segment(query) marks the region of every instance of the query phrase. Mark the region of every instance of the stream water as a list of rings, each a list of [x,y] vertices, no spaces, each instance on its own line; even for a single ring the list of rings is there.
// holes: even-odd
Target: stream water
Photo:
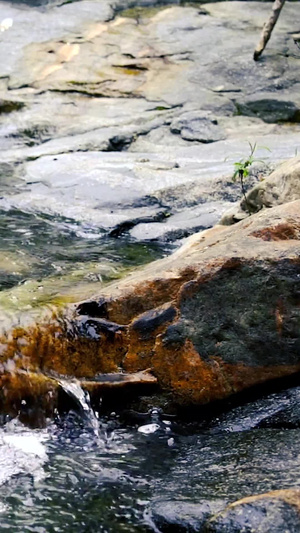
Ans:
[[[67,302],[76,301],[98,292],[103,283],[117,278],[132,268],[161,257],[171,250],[171,245],[166,244],[135,242],[125,238],[113,239],[94,228],[84,227],[71,220],[20,211],[14,209],[0,210],[0,321],[5,328],[17,320],[41,316],[41,308],[53,305],[61,305]]]
[[[191,428],[187,425],[167,421],[154,410],[144,417],[142,424],[124,424],[114,412],[108,417],[98,417],[90,407],[89,400],[77,383],[64,381],[61,386],[75,401],[77,409],[48,423],[46,428],[33,430],[24,427],[17,419],[3,422],[0,433],[0,530],[19,532],[127,532],[158,531],[152,520],[151,508],[156,502],[180,500],[197,503],[200,499],[233,501],[242,496],[274,489],[300,485],[300,429],[252,428],[263,420],[263,411],[266,417],[292,405],[300,395],[298,387],[286,395],[272,395],[267,399],[245,406],[213,420],[210,428]]]

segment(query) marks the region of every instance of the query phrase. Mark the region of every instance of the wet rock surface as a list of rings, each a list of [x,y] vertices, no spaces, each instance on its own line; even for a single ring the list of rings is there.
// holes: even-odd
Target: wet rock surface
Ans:
[[[214,514],[223,509],[226,505],[226,501],[222,500],[210,501],[202,501],[204,502],[190,503],[179,501],[165,501],[154,504],[151,508],[151,515],[152,519],[162,533],[170,533],[175,530],[181,533],[205,531],[205,526],[209,518]]]
[[[298,445],[298,430],[265,429],[228,433],[224,424],[223,430],[217,436],[204,432],[197,436],[188,437],[190,447],[184,451],[180,446],[180,439],[176,439],[178,450],[175,463],[171,465],[168,482],[162,488],[158,489],[152,503],[149,507],[149,513],[159,530],[164,531],[199,531],[203,532],[282,531],[295,532],[299,526],[299,491],[298,472],[299,468],[297,455]]]
[[[295,533],[299,530],[300,524],[299,502],[300,494],[300,489],[296,490],[289,490],[275,491],[272,493],[249,497],[232,504],[209,523],[207,529],[208,532],[222,533],[238,533],[242,531],[251,533],[252,531],[263,532],[274,531],[274,533],[285,531],[289,533]]]
[[[218,499],[196,503],[192,503],[181,501],[167,501],[154,504],[151,508],[151,516],[159,531],[169,533],[176,531],[182,532],[225,533],[255,532],[266,533],[270,531],[278,532],[296,533],[299,529],[299,499],[300,493],[299,489],[285,489],[247,497],[227,505],[225,500]]]
[[[219,226],[193,237],[172,256],[156,263],[118,283],[107,287],[107,299],[104,292],[99,296],[100,302],[106,301],[106,311],[109,319],[121,324],[128,324],[127,349],[122,363],[127,370],[134,371],[152,367],[162,386],[174,393],[178,401],[198,404],[224,397],[249,386],[294,372],[298,370],[299,336],[299,315],[298,311],[299,245],[298,232],[299,200],[260,213],[231,228]],[[91,309],[92,301],[80,305],[79,313],[86,307]],[[264,239],[271,231],[273,239]]]

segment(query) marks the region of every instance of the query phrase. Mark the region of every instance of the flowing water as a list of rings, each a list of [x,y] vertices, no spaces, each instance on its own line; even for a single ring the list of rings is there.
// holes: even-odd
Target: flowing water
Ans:
[[[163,256],[171,251],[171,245],[165,244],[164,246],[154,243],[137,243],[125,238],[114,239],[91,227],[84,227],[74,221],[11,209],[0,210],[0,321],[6,327],[22,317],[40,317],[42,307],[61,304],[82,299],[100,291],[103,283],[118,278],[132,268]]]
[[[300,487],[300,429],[251,429],[250,406],[231,412],[221,420],[214,419],[215,431],[204,428],[191,432],[188,426],[164,420],[164,415],[153,408],[143,419],[143,424],[125,424],[114,412],[108,417],[97,417],[90,406],[89,399],[76,382],[63,380],[61,386],[72,398],[77,409],[49,423],[46,428],[33,430],[24,427],[17,419],[3,422],[0,432],[0,531],[29,532],[134,532],[159,531],[152,521],[151,508],[154,502],[178,500],[196,502],[200,499],[212,500],[221,498],[231,501],[243,496],[280,487]],[[271,401],[278,406],[287,407],[288,398],[274,395],[267,400],[269,408]],[[299,390],[295,388],[289,405],[299,397]],[[255,405],[256,409],[265,409],[263,403]],[[235,415],[235,429],[231,426]],[[240,422],[244,428],[236,430]],[[248,415],[249,424],[244,423]]]

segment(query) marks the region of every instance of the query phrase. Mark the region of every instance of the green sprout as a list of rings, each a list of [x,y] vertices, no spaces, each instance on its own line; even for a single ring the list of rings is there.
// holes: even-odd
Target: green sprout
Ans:
[[[257,148],[257,143],[251,144],[249,141],[250,151],[249,156],[238,161],[234,163],[234,167],[235,171],[232,177],[233,182],[236,182],[237,179],[239,179],[241,186],[242,194],[244,198],[246,211],[250,214],[250,210],[248,208],[248,204],[246,196],[245,180],[249,175],[250,168],[254,162],[264,162],[263,160],[255,158],[254,155]],[[264,148],[270,151],[267,147],[262,147]]]

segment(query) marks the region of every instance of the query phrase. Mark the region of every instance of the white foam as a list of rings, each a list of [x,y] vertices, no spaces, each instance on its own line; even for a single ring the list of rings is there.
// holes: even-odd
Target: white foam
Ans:
[[[45,460],[47,457],[45,446],[42,444],[41,440],[45,440],[45,437],[41,436],[38,437],[34,435],[28,435],[3,435],[3,441],[7,444],[16,448],[26,454],[32,454],[37,456]]]
[[[13,19],[11,18],[6,18],[2,20],[0,24],[0,32],[3,32],[11,28],[13,24]]]

